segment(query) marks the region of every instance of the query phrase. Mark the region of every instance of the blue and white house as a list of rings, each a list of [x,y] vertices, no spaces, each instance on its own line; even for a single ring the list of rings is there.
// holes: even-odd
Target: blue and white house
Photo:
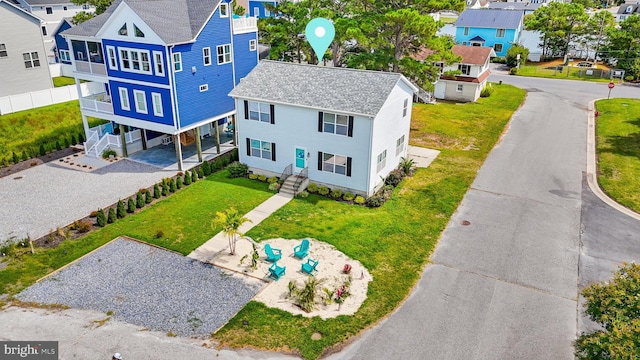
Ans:
[[[238,110],[237,129],[240,161],[248,165],[251,172],[269,175],[294,174],[298,177],[328,187],[371,197],[383,184],[383,179],[398,166],[401,158],[407,156],[413,93],[418,90],[401,74],[263,60],[230,94],[235,99]]]
[[[179,170],[183,170],[182,147],[196,142],[199,150],[201,137],[218,133],[216,129],[236,114],[234,101],[228,94],[242,78],[246,76],[258,62],[256,18],[234,18],[231,13],[231,4],[225,0],[116,0],[103,14],[63,32],[68,45],[74,76],[79,89],[79,80],[95,81],[104,84],[104,93],[80,98],[80,102],[87,139],[85,152],[98,156],[108,147],[124,155],[161,144],[175,144]],[[111,121],[109,125],[94,129],[88,129],[87,115]]]
[[[472,9],[466,9],[458,18],[455,24],[456,28],[455,40],[457,44],[475,46],[484,46],[493,47],[497,56],[502,57],[506,56],[506,52],[510,48],[512,43],[518,43],[523,29],[523,21],[524,15],[522,11],[516,10]]]
[[[64,76],[73,77],[72,73],[73,71],[69,46],[65,38],[60,34],[64,31],[68,30],[74,26],[71,21],[71,18],[63,18],[58,25],[53,31],[52,35],[54,39],[55,49],[55,62],[61,64],[61,74]]]

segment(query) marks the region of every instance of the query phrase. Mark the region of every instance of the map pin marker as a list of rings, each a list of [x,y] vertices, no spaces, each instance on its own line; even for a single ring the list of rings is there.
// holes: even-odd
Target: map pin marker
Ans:
[[[305,31],[305,36],[312,47],[320,63],[326,51],[333,40],[335,35],[335,28],[331,21],[325,18],[313,18],[307,25]]]

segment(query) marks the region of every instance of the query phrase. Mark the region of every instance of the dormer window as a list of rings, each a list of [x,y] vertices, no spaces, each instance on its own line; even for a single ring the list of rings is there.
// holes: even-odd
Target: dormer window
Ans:
[[[625,9],[625,13],[631,13],[633,9],[633,7],[631,6],[627,6],[626,11]]]
[[[145,37],[145,35],[134,23],[133,27],[134,25],[135,36],[138,37]]]
[[[127,36],[127,27],[126,22],[125,25],[124,23],[120,29],[119,28],[118,34],[122,36]]]

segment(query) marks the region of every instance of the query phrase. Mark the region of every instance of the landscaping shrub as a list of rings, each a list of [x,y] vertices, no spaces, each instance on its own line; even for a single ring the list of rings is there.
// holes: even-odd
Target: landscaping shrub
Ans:
[[[102,156],[104,159],[108,159],[112,154],[115,158],[117,155],[117,153],[112,149],[108,148],[103,151]]]
[[[385,184],[390,185],[394,187],[398,186],[404,177],[404,172],[401,170],[398,169],[391,171],[385,180]]]
[[[98,211],[92,211],[89,216],[89,217],[93,218],[97,217]]]
[[[78,232],[83,233],[89,232],[91,230],[92,226],[91,222],[86,220],[77,220],[73,223],[72,227],[78,231]]]
[[[164,237],[164,233],[162,229],[161,231],[160,229],[156,231],[155,237],[156,239],[160,239],[160,238]]]
[[[186,185],[190,185],[191,183],[191,175],[189,171],[186,171],[184,176],[184,180],[183,184]]]
[[[143,197],[142,192],[137,192],[136,197],[136,208],[140,208],[144,207],[145,203],[145,201]]]
[[[301,198],[305,198],[309,196],[309,192],[307,190],[303,190],[303,191],[297,194],[297,196]]]
[[[76,136],[72,134],[71,137],[71,145],[76,145],[78,143],[77,140]]]
[[[158,184],[155,184],[153,190],[153,198],[158,199],[161,197],[161,193]]]
[[[152,193],[151,195],[150,191],[146,190],[144,193],[145,197],[145,203],[148,204],[152,202],[153,200]]]
[[[170,178],[169,181],[169,190],[171,193],[175,193],[177,189],[177,186],[175,180],[172,178]]]
[[[64,140],[64,144],[65,148],[66,148],[70,147],[70,143],[68,138],[65,137]]]
[[[20,162],[20,159],[18,155],[14,152],[12,152],[12,160],[14,164],[16,164]]]
[[[127,212],[130,213],[134,213],[135,211],[136,205],[135,207],[135,202],[132,197],[128,199],[127,208]]]
[[[62,148],[59,141],[57,140],[56,139],[55,146],[56,150],[58,150],[58,151],[62,149]]]
[[[384,201],[384,199],[379,195],[373,195],[366,200],[366,205],[369,207],[379,207],[383,205]]]
[[[248,175],[248,178],[252,180],[256,180],[258,178],[258,174],[252,173]]]
[[[632,75],[628,75],[624,77],[624,80],[627,81],[631,81],[635,80],[635,77]]]
[[[217,171],[221,169],[220,161],[216,157],[210,164],[211,171],[212,173]]]
[[[518,71],[518,69],[514,67],[512,69],[511,67],[509,71],[510,75],[516,75]]]
[[[491,96],[491,95],[494,91],[494,90],[490,83],[487,83],[486,87],[485,88],[481,90],[480,97],[486,98],[487,97]]]
[[[183,184],[182,181],[182,176],[180,175],[179,174],[176,178],[176,189],[181,189]]]
[[[310,183],[307,188],[307,191],[310,193],[317,193],[319,188],[317,184],[313,183]]]
[[[416,167],[415,166],[415,162],[413,159],[409,158],[402,157],[400,162],[399,164],[399,168],[404,172],[405,176],[411,176]]]
[[[82,144],[86,141],[85,140],[83,133],[79,133],[78,138],[78,143]]]
[[[199,180],[200,179],[204,178],[205,174],[204,176],[204,172],[202,168],[203,167],[198,167],[197,172]]]
[[[166,177],[164,180],[163,178],[160,187],[161,185],[161,192],[162,196],[167,196],[169,191],[167,182]]]
[[[115,212],[114,208],[109,208],[107,220],[107,224],[108,222],[110,224],[115,222],[117,218],[116,211]]]
[[[194,182],[195,183],[199,177],[197,172],[196,169],[193,169],[192,172],[192,182]]]
[[[269,184],[268,190],[273,191],[277,192],[279,189],[280,185],[276,182],[277,183],[273,183]]]
[[[29,158],[28,154],[24,151],[22,153],[21,160],[24,161],[28,160]]]
[[[39,151],[39,155],[42,156],[46,155],[46,151],[43,144],[40,144]]]
[[[266,175],[258,175],[258,180],[264,182],[268,179],[267,178]]]
[[[211,174],[211,169],[210,164],[208,161],[204,161],[201,167],[203,171],[204,176],[207,176]]]
[[[392,185],[386,185],[379,191],[378,195],[379,195],[382,197],[383,201],[386,201],[391,198],[394,188]]]
[[[331,191],[330,196],[335,199],[340,199],[342,196],[342,191],[338,189],[335,189]]]
[[[232,163],[227,167],[227,169],[229,173],[228,177],[230,178],[234,178],[243,177],[247,174],[248,170],[248,166],[237,161]]]
[[[347,192],[343,194],[343,200],[347,201],[351,201],[354,200],[355,196],[353,193]]]
[[[268,178],[267,181],[270,185],[271,184],[278,182],[278,178],[275,176]]]
[[[365,204],[366,201],[364,197],[360,195],[357,195],[354,199],[354,203],[360,205]]]
[[[325,196],[329,194],[330,193],[330,189],[329,188],[325,186],[320,186],[318,190],[318,194]]]
[[[103,209],[99,209],[97,213],[96,220],[96,222],[97,226],[102,227],[103,227],[107,224],[107,220]]]
[[[119,200],[117,204],[117,218],[124,218],[126,215],[126,210],[124,201],[120,200]]]

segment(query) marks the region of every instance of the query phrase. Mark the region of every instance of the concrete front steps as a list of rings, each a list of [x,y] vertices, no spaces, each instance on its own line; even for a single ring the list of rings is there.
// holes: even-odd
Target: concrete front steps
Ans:
[[[298,193],[305,189],[309,185],[309,181],[308,177],[302,177],[298,175],[290,175],[285,181],[280,188],[280,193],[289,195],[294,196]],[[303,179],[300,184],[297,193],[294,189],[295,184],[298,179]]]

